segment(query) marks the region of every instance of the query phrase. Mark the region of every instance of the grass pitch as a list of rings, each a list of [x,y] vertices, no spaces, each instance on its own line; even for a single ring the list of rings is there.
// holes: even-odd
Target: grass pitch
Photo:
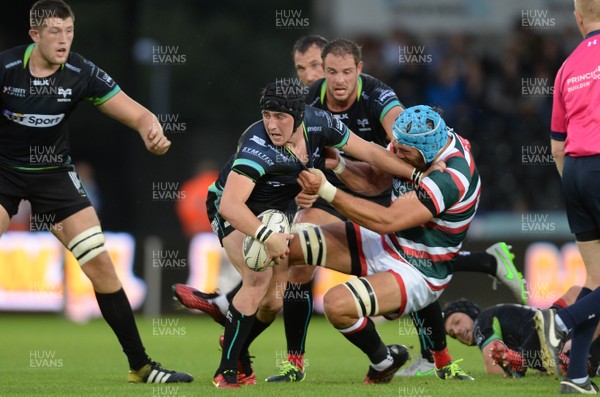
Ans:
[[[462,367],[477,379],[473,382],[443,381],[435,377],[419,378],[396,377],[390,385],[361,385],[368,366],[368,359],[336,331],[321,316],[315,316],[310,326],[307,344],[307,377],[302,383],[286,384],[267,384],[263,379],[277,372],[276,365],[287,357],[282,319],[278,318],[276,322],[256,340],[251,349],[258,384],[233,391],[215,389],[210,382],[220,359],[217,341],[223,329],[204,315],[175,314],[157,318],[138,318],[138,325],[148,352],[154,360],[162,363],[166,368],[186,371],[194,375],[195,381],[190,384],[168,384],[156,385],[127,383],[127,361],[109,327],[101,319],[85,324],[74,324],[60,316],[44,315],[14,315],[3,313],[0,322],[0,396],[105,396],[180,397],[221,395],[266,396],[396,396],[400,397],[455,396],[492,396],[513,397],[557,394],[559,382],[546,375],[540,375],[530,372],[524,379],[505,379],[485,374],[480,352],[477,348],[464,346],[452,340],[448,342],[454,359],[463,358]],[[417,338],[409,320],[378,322],[378,330],[387,344],[401,343],[411,347],[411,353],[418,353]]]

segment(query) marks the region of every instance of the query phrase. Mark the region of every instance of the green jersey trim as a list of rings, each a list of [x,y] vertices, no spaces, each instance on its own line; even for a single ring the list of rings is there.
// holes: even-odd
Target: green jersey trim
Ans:
[[[35,43],[31,43],[27,48],[24,54],[23,61],[23,69],[27,69],[27,65],[32,53],[35,46]]]
[[[119,86],[117,84],[111,91],[102,97],[100,98],[85,98],[86,100],[91,102],[96,106],[102,105],[104,103],[114,96],[121,90]]]
[[[26,69],[27,67],[28,62],[35,47],[35,43],[31,43],[27,48],[24,54],[23,61],[23,69]],[[61,70],[64,69],[65,64],[61,64],[60,67]]]
[[[55,169],[63,168],[65,166],[60,165],[58,166],[36,167],[28,167],[16,166],[12,166],[12,168],[20,170],[29,171],[41,171]]]
[[[259,173],[262,177],[265,173],[265,169],[259,164],[253,161],[245,159],[236,159],[232,165],[232,169],[236,167],[238,165],[244,165],[252,168],[257,170]],[[255,180],[253,179],[248,176],[250,179]],[[240,172],[238,171],[236,170],[236,172]]]
[[[397,106],[401,106],[399,100],[394,100],[384,107],[379,118],[380,124],[383,120],[383,119],[389,111],[393,108]]]

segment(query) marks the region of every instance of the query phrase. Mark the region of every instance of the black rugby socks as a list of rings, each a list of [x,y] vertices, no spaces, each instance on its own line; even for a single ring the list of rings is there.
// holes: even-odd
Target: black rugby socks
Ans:
[[[139,334],[131,306],[122,287],[121,289],[113,293],[104,294],[96,292],[95,294],[101,312],[105,320],[112,329],[121,344],[123,351],[126,355],[131,369],[138,370],[150,361],[149,357],[147,356]]]

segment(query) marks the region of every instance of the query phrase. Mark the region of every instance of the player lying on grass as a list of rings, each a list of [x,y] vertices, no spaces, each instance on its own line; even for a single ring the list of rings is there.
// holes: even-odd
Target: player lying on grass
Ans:
[[[447,305],[444,311],[444,327],[448,335],[466,345],[480,347],[487,374],[504,374],[508,377],[520,378],[524,376],[528,368],[546,372],[542,360],[540,342],[535,328],[534,317],[537,310],[531,307],[517,304],[501,304],[482,310],[474,303],[468,300],[457,300]],[[588,364],[588,371],[591,376],[595,376],[600,363],[600,339],[596,339],[600,329],[596,329],[595,342],[591,346]],[[559,299],[551,307],[556,308],[562,308],[573,302],[579,293],[582,287],[572,287]],[[568,366],[570,343],[567,342],[563,351],[560,355],[561,369],[564,375]]]

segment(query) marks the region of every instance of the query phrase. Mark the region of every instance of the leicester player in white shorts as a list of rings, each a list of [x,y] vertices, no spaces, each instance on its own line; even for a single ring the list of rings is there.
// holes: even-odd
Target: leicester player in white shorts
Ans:
[[[375,195],[392,185],[392,205],[385,207],[339,190],[329,183],[319,170],[303,171],[298,179],[307,193],[317,193],[353,222],[341,222],[318,226],[308,226],[291,241],[289,265],[323,266],[359,277],[327,291],[324,302],[325,312],[332,325],[369,357],[371,363],[365,383],[382,383],[390,380],[398,367],[395,357],[380,339],[370,316],[383,315],[393,318],[423,308],[436,301],[451,279],[452,269],[478,205],[481,183],[468,142],[446,126],[440,114],[428,106],[416,106],[405,110],[394,122],[393,139],[388,149],[414,168],[411,179],[391,175],[364,164],[347,160],[336,165],[338,176],[354,191]],[[453,361],[446,348],[433,353],[437,375],[444,379],[472,379]],[[444,328],[441,317],[439,326]]]

